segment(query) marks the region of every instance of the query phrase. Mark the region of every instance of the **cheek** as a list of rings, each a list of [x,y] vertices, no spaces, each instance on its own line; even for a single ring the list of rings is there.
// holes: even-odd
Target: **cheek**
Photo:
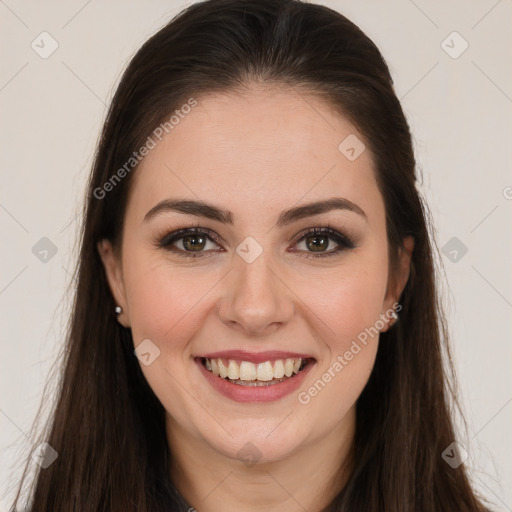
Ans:
[[[316,325],[327,354],[319,363],[312,385],[303,390],[303,394],[299,396],[299,402],[305,404],[311,403],[312,407],[330,410],[334,418],[342,418],[354,404],[365,386],[372,371],[378,347],[379,331],[382,327],[379,323],[387,281],[387,259],[384,254],[375,252],[373,257],[361,254],[329,275],[319,276],[314,280],[309,282],[309,288],[304,281],[298,294],[307,297],[307,306],[314,314],[309,318],[318,318]]]
[[[327,294],[311,297],[312,302],[316,300],[319,306],[315,311],[327,326],[321,330],[321,342],[324,346],[325,357],[320,360],[313,379],[309,384],[298,396],[299,403],[306,405],[318,414],[324,414],[328,411],[329,418],[326,423],[332,427],[353,407],[365,386],[373,369],[379,341],[379,330],[375,327],[381,311],[384,283],[377,283],[367,275],[365,282],[363,273],[358,280],[355,275]]]
[[[209,299],[217,286],[222,283],[222,277],[226,271],[203,267],[187,268],[186,264],[170,263],[161,254],[157,257],[142,250],[130,254],[124,263],[126,293],[128,298],[131,329],[135,345],[146,339],[153,341],[166,356],[167,363],[171,364],[174,358],[186,359],[190,355],[186,352],[189,346],[189,342],[201,327],[204,320],[205,309],[211,306]]]
[[[294,290],[322,322],[325,326],[325,336],[332,351],[342,349],[348,341],[355,337],[366,328],[374,325],[382,312],[383,302],[386,290],[387,279],[386,258],[368,258],[361,254],[352,257],[337,268],[327,272],[317,272],[313,275],[309,275],[307,279],[301,278],[294,283]]]
[[[188,380],[186,365],[190,354],[191,346],[190,341],[198,331],[204,322],[205,306],[208,302],[208,293],[214,289],[222,275],[215,272],[196,272],[160,261],[153,265],[142,257],[133,257],[125,266],[126,288],[129,304],[131,328],[135,347],[147,338],[159,348],[160,355],[148,366],[141,364],[141,369],[147,381],[164,407],[185,425],[189,420],[186,412],[190,407],[190,394],[197,396],[194,384],[188,382],[188,393],[183,393],[183,383]]]

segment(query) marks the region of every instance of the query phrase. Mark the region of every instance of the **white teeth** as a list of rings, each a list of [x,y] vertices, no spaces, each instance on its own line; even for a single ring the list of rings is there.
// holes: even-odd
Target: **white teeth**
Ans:
[[[293,371],[293,360],[289,359],[287,359],[284,366],[285,375],[288,377],[289,377],[292,375]]]
[[[273,379],[273,369],[271,364],[270,361],[267,361],[263,363],[259,363],[257,369],[257,379],[261,381],[269,381]]]
[[[227,375],[229,379],[235,380],[239,378],[239,367],[238,365],[235,361],[231,360],[229,362],[228,369],[228,373]]]
[[[257,381],[268,382],[274,379],[280,379],[291,376],[298,373],[304,361],[300,358],[294,359],[289,358],[285,360],[279,359],[273,362],[267,361],[257,364],[247,361],[241,361],[239,365],[235,360],[229,360],[226,367],[221,358],[209,359],[205,357],[205,365],[207,369],[216,375],[222,378],[228,377],[230,380],[249,381]]]
[[[274,372],[273,374],[274,378],[280,378],[284,377],[284,365],[282,360],[276,360],[274,364]],[[299,362],[302,359],[298,359]]]
[[[242,361],[240,365],[239,377],[241,380],[248,381],[256,380],[257,376],[257,372],[255,364],[251,362]]]
[[[221,359],[217,359],[217,363],[219,370],[219,374],[221,378],[226,378],[228,374],[228,370],[224,365]]]

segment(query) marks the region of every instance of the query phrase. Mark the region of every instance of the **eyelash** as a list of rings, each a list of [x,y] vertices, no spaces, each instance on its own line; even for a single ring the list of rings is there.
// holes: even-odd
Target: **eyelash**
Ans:
[[[155,243],[156,247],[170,251],[183,258],[190,258],[207,257],[207,251],[200,251],[196,252],[179,249],[172,245],[175,242],[180,240],[189,235],[203,235],[211,241],[222,246],[222,240],[213,232],[204,228],[195,227],[180,229],[155,236]],[[327,235],[338,244],[338,247],[327,252],[316,254],[313,252],[299,250],[294,252],[306,252],[309,254],[301,256],[308,258],[323,258],[333,256],[345,250],[349,250],[357,247],[352,236],[343,234],[328,227],[322,227],[308,228],[297,235],[294,240],[294,245],[298,243],[308,236],[318,236]]]

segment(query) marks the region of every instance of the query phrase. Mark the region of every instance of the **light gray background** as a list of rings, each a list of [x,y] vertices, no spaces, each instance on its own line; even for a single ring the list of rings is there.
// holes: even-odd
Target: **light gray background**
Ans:
[[[456,362],[468,425],[468,438],[463,438],[476,487],[494,503],[494,511],[512,511],[512,403],[511,368],[512,248],[511,232],[512,176],[510,172],[512,132],[512,40],[510,0],[416,1],[322,1],[353,20],[374,40],[388,62],[414,136],[416,153],[423,176],[422,190],[433,214],[438,245],[441,249],[454,236],[469,249],[456,263],[443,253],[438,263],[446,270],[445,295]],[[120,74],[131,56],[145,40],[188,3],[167,1],[28,1],[0,0],[1,54],[0,87],[2,187],[0,193],[0,217],[2,253],[0,283],[1,330],[0,425],[1,432],[0,511],[8,511],[14,485],[28,447],[33,443],[30,430],[48,374],[62,344],[69,299],[78,223],[77,216],[100,127]],[[33,40],[42,47],[39,34],[46,30],[58,43],[58,49],[45,60],[30,47]],[[59,251],[45,263],[36,257],[31,248],[43,237],[48,237]],[[445,50],[455,54],[464,42],[451,35],[456,30],[470,46],[457,58],[452,58]]]

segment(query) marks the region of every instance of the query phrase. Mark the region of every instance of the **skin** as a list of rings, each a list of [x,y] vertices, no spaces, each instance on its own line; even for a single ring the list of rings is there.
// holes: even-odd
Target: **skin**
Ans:
[[[146,378],[167,412],[166,428],[173,459],[171,475],[184,498],[201,512],[224,511],[278,511],[322,510],[342,488],[350,467],[348,455],[355,433],[355,404],[371,373],[379,343],[377,334],[306,406],[298,401],[298,392],[308,390],[350,348],[352,341],[391,309],[407,282],[413,239],[405,238],[398,271],[391,282],[383,199],[376,185],[371,152],[367,149],[354,161],[349,161],[337,148],[350,133],[363,140],[357,130],[322,101],[286,88],[253,85],[245,91],[199,97],[199,104],[145,158],[135,174],[125,218],[121,251],[116,251],[106,239],[98,245],[113,296],[123,310],[118,322],[132,329],[135,347],[148,338],[160,349],[160,356],[147,366],[140,364]],[[226,398],[211,387],[194,363],[192,355],[230,349],[251,351],[284,350],[311,354],[317,361],[299,390],[272,403],[239,403]],[[180,228],[195,226],[210,229],[224,240],[223,245],[208,241],[201,258],[185,258],[154,244],[157,237]],[[233,212],[233,225],[177,212],[164,212],[145,222],[144,215],[163,199],[184,198],[204,201]],[[326,257],[305,257],[314,254],[304,239],[294,240],[304,229],[327,227],[354,235],[358,246]],[[277,228],[276,221],[282,210],[335,196],[348,199],[364,210],[367,218],[348,210],[330,210]],[[253,263],[248,263],[235,252],[237,247],[248,235],[254,238],[264,251]],[[237,453],[249,441],[257,448],[259,459],[255,465],[247,465]],[[331,238],[325,253],[339,245]],[[184,252],[183,240],[173,243]],[[345,471],[336,478],[341,464]]]

